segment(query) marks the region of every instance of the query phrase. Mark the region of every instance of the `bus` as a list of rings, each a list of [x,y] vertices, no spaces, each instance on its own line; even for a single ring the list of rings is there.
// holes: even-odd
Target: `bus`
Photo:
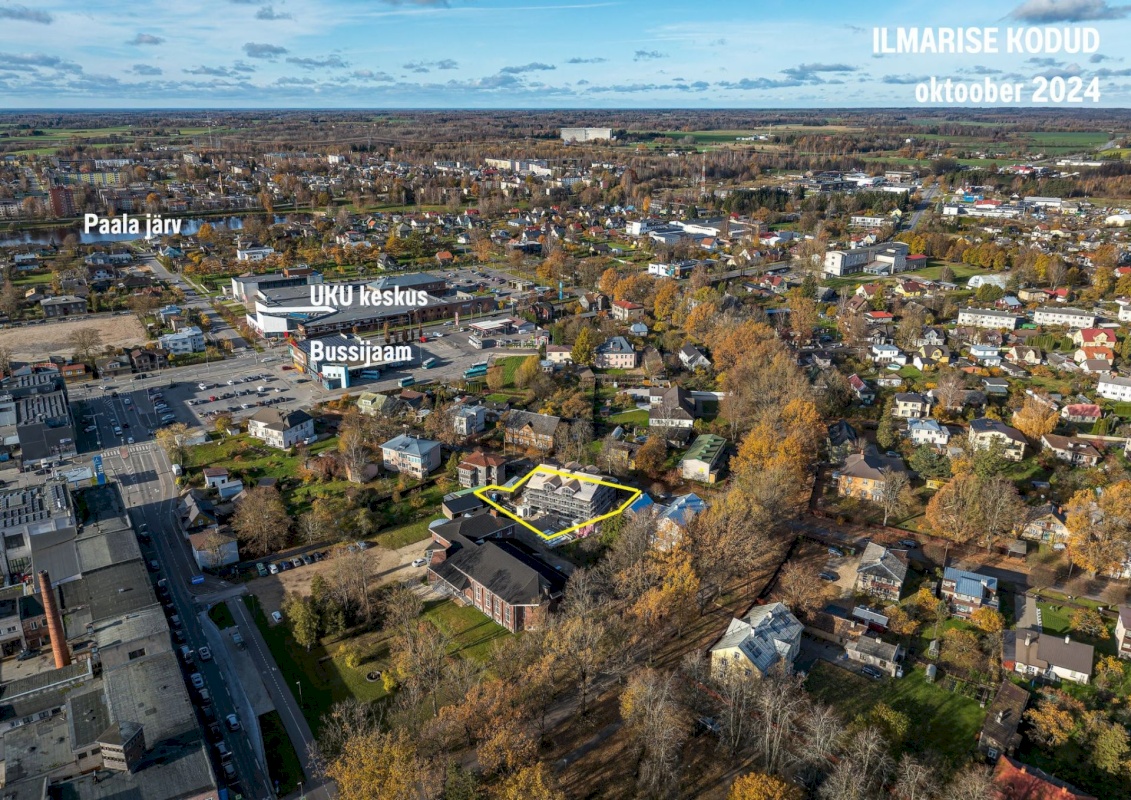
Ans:
[[[398,386],[401,388],[406,388],[415,384],[415,378],[410,376],[400,379],[398,382]]]
[[[480,377],[485,376],[488,370],[489,363],[485,361],[473,364],[470,368],[465,371],[463,375],[465,379]]]
[[[360,377],[365,380],[378,380],[381,376],[381,370],[365,370],[360,373]]]
[[[434,356],[426,359],[422,363],[422,369],[429,369],[437,364],[437,360]]]

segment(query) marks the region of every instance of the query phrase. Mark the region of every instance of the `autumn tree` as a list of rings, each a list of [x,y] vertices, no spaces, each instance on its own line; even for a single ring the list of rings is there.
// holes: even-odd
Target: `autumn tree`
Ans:
[[[388,732],[372,730],[351,737],[344,742],[338,755],[325,767],[325,775],[336,783],[340,800],[371,800],[378,797],[384,800],[420,800],[420,780],[426,773],[426,765],[417,750],[412,734],[406,728],[394,728]]]
[[[1111,569],[1121,564],[1131,543],[1131,480],[1122,480],[1104,487],[1102,494],[1091,490],[1082,490],[1075,493],[1066,506],[1066,525],[1070,531],[1069,551],[1073,564],[1094,574]]]
[[[571,357],[574,363],[585,366],[592,366],[595,360],[598,335],[591,326],[584,326],[579,331],[571,352]]]
[[[1012,425],[1019,430],[1027,437],[1032,440],[1038,440],[1044,435],[1052,432],[1056,428],[1059,418],[1056,407],[1049,402],[1027,395],[1021,408],[1013,414]]]
[[[1037,706],[1028,710],[1024,715],[1030,726],[1028,736],[1045,750],[1052,751],[1067,743],[1075,727],[1075,722],[1071,713],[1060,705],[1055,698],[1047,696],[1041,698]]]
[[[493,800],[566,800],[566,795],[555,788],[551,773],[543,762],[539,762],[527,766],[508,776],[497,787],[492,796]]]
[[[254,554],[263,555],[274,552],[285,545],[291,522],[279,492],[274,486],[256,486],[247,491],[244,497],[238,504],[232,524],[245,546]]]
[[[75,330],[68,336],[67,343],[73,350],[75,357],[79,360],[89,365],[93,365],[94,357],[102,346],[101,332],[95,327],[83,327]]]
[[[620,280],[620,276],[615,268],[609,267],[602,274],[598,282],[597,288],[602,293],[610,297],[614,294],[617,284]]]
[[[187,433],[187,426],[181,422],[157,429],[155,436],[157,443],[166,453],[172,465],[183,465],[186,449],[185,441]]]
[[[1079,607],[1072,614],[1070,618],[1070,627],[1073,631],[1094,639],[1103,640],[1110,638],[1110,632],[1102,616],[1095,609],[1087,607]]]
[[[522,389],[527,388],[541,373],[540,357],[535,354],[524,359],[521,363],[515,374],[515,387]]]
[[[802,800],[804,796],[800,788],[776,776],[758,772],[752,772],[741,776],[734,781],[728,794],[727,800]]]
[[[678,700],[674,675],[665,676],[652,669],[646,669],[632,675],[620,699],[620,712],[629,733],[640,752],[639,783],[645,794],[656,794],[661,787],[676,779],[679,753],[690,732],[687,716]]]
[[[790,560],[786,563],[780,574],[778,587],[781,593],[781,599],[795,615],[802,619],[808,619],[810,615],[823,608],[830,593],[827,584],[820,579],[816,566]]]
[[[890,516],[902,513],[907,507],[910,501],[909,478],[908,473],[903,470],[896,470],[885,466],[881,471],[881,479],[879,483],[879,497],[878,501],[884,513],[882,525],[886,526]]]
[[[502,389],[506,384],[505,369],[501,363],[497,363],[490,366],[487,371],[486,378],[487,386],[492,392],[496,392]]]
[[[669,278],[663,278],[656,283],[653,299],[653,316],[660,321],[672,322],[680,300],[680,289],[677,282]]]
[[[818,320],[817,304],[812,298],[805,295],[799,287],[790,291],[787,303],[790,313],[789,323],[791,331],[796,338],[803,342],[809,341],[813,336],[813,332]]]
[[[667,454],[667,447],[663,436],[656,434],[652,434],[636,453],[635,459],[636,469],[654,478],[659,477],[663,472]]]
[[[1005,628],[1005,623],[1003,615],[995,609],[987,606],[983,606],[974,611],[971,617],[971,622],[980,630],[987,633],[999,633]]]

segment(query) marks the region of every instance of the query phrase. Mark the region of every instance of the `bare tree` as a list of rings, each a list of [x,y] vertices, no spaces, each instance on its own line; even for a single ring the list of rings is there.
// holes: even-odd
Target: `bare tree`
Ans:
[[[991,800],[998,796],[994,787],[991,771],[984,766],[973,764],[960,771],[947,787],[946,796],[949,800]]]
[[[895,470],[889,467],[884,467],[881,471],[880,492],[879,503],[884,512],[883,524],[886,528],[890,515],[899,515],[906,506],[909,481],[908,474],[902,470]]]
[[[73,349],[75,357],[89,365],[93,365],[93,360],[96,354],[102,346],[101,332],[95,327],[83,327],[75,330],[68,337],[67,342]]]
[[[895,782],[892,788],[892,794],[899,800],[927,800],[937,796],[940,782],[938,773],[931,766],[920,761],[910,754],[904,754],[896,766]]]
[[[285,544],[291,521],[277,489],[272,486],[257,486],[247,491],[237,508],[233,522],[233,527],[252,552],[261,555],[276,551]]]
[[[688,719],[676,695],[676,684],[672,675],[662,675],[654,670],[646,669],[632,676],[620,700],[621,714],[642,755],[639,772],[639,783],[642,789],[650,795],[665,794],[661,788],[676,781],[679,752],[689,733]]]

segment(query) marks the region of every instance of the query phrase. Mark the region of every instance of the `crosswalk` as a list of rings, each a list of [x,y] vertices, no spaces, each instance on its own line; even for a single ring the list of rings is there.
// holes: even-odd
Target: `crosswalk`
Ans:
[[[129,453],[144,453],[151,452],[153,446],[148,443],[141,443],[122,447],[118,447],[105,450],[102,454],[105,457],[120,457],[122,449],[126,449]]]

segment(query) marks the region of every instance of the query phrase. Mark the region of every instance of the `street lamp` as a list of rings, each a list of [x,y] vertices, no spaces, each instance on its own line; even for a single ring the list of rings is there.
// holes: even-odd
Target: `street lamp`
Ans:
[[[299,690],[300,698],[300,706],[304,705],[303,700],[302,686],[300,681],[296,680],[295,683]]]

